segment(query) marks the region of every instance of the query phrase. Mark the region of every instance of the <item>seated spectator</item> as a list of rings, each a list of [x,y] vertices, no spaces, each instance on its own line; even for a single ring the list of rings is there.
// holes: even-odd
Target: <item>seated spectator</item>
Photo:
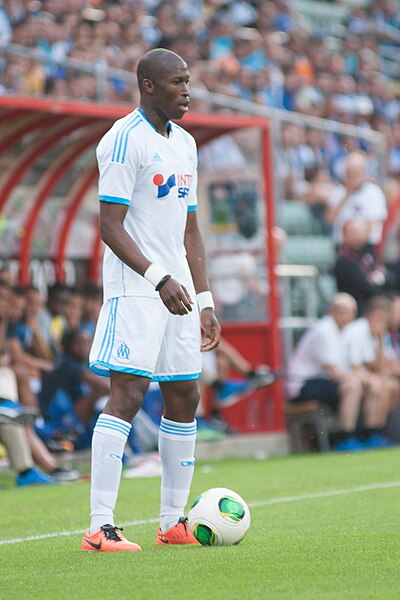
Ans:
[[[102,289],[95,284],[89,283],[83,287],[82,291],[83,301],[83,307],[80,328],[88,334],[88,335],[93,336],[95,331],[97,320],[102,303]]]
[[[48,331],[48,336],[47,340],[52,350],[53,357],[56,357],[61,350],[61,340],[66,327],[65,309],[69,298],[69,288],[64,284],[58,282],[48,288],[47,306],[41,311],[39,319],[43,336]]]
[[[345,292],[354,297],[357,302],[359,315],[364,307],[370,298],[388,289],[394,289],[398,284],[396,275],[377,260],[368,243],[368,229],[365,221],[355,220],[346,221],[343,227],[343,240],[338,249],[338,253],[334,269],[337,287],[340,292]]]
[[[80,328],[83,315],[84,303],[84,299],[82,293],[78,289],[74,287],[70,287],[68,290],[68,300],[65,305],[63,314],[65,318],[65,324],[63,333],[74,330]]]
[[[7,330],[8,348],[10,352],[13,366],[18,367],[23,367],[30,373],[31,377],[35,377],[40,378],[40,371],[48,371],[52,369],[51,351],[45,340],[43,339],[38,321],[38,313],[40,306],[35,297],[39,292],[32,285],[28,288],[24,289],[20,288],[11,288],[12,295],[9,314],[10,320]]]
[[[10,311],[11,289],[7,284],[0,282],[0,363],[2,370],[0,381],[0,398],[4,401],[13,405],[17,410],[21,411],[20,401],[24,401],[24,408],[29,407],[26,412],[33,413],[36,408],[36,402],[30,386],[29,371],[22,366],[14,366],[12,362],[12,354],[9,349],[9,342],[6,334],[9,324],[8,316]],[[60,468],[57,462],[37,435],[31,424],[27,423],[24,429],[24,435],[29,446],[31,456],[36,463],[56,480],[71,480],[79,478],[80,474],[76,471],[66,471]]]
[[[348,155],[345,162],[345,172],[344,185],[334,191],[328,202],[328,207],[325,213],[325,222],[333,227],[333,236],[336,243],[340,244],[343,240],[343,226],[346,221],[357,219],[366,222],[368,237],[368,243],[374,246],[380,242],[382,237],[382,225],[387,215],[386,200],[383,192],[377,184],[367,180],[367,157],[360,152],[353,152]]]
[[[327,169],[323,168],[313,168],[306,175],[306,179],[308,183],[308,188],[305,193],[304,200],[310,207],[312,212],[318,221],[322,231],[327,234],[330,233],[330,228],[325,223],[324,217],[329,199],[337,187],[337,183],[332,179]]]
[[[35,467],[23,426],[16,424],[8,424],[0,422],[0,442],[5,446],[11,467],[16,475],[16,485],[19,487],[25,487],[31,485],[46,485],[54,482],[53,479],[45,474],[39,469]]]
[[[76,448],[88,447],[90,443],[92,422],[96,415],[96,402],[103,396],[109,394],[109,380],[97,376],[89,370],[88,361],[91,339],[87,334],[76,328],[65,333],[62,341],[63,353],[56,368],[44,377],[42,389],[40,395],[40,405],[46,424],[41,436],[51,437],[73,434]]]
[[[347,326],[344,333],[345,341],[345,351],[350,369],[362,380],[365,391],[363,417],[363,430],[360,434],[366,447],[385,447],[389,444],[383,433],[385,428],[390,410],[398,403],[399,393],[399,383],[391,375],[384,343],[385,334],[387,334],[389,321],[390,300],[382,296],[372,297],[364,310],[363,316]]]
[[[318,400],[321,404],[326,405],[335,413],[339,415],[340,427],[339,440],[334,449],[340,451],[356,451],[361,450],[363,446],[356,437],[356,430],[360,412],[363,393],[362,383],[356,372],[349,371],[345,356],[345,342],[343,332],[344,328],[354,319],[356,312],[356,301],[348,294],[340,293],[335,296],[329,314],[317,321],[302,337],[289,361],[287,388],[290,401],[296,403],[312,400]]]

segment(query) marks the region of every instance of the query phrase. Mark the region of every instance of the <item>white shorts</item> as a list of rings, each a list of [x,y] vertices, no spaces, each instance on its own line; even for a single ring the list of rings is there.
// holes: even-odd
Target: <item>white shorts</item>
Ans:
[[[103,305],[100,312],[89,358],[90,367],[92,371],[100,375],[109,376],[110,370],[146,377],[156,381],[193,380],[200,378],[202,365],[200,346],[201,346],[201,334],[198,307],[194,303],[192,312],[183,316],[171,315],[159,298],[139,297],[110,298]]]

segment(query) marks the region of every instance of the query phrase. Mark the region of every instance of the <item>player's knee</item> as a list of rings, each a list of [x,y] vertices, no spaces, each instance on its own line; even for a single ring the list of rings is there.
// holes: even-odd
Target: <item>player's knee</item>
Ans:
[[[198,386],[196,386],[192,388],[188,394],[187,400],[188,404],[193,412],[194,413],[195,413],[199,404],[200,400],[200,392]]]
[[[123,386],[112,385],[112,392],[108,403],[107,408],[115,416],[129,422],[131,421],[138,411],[142,404],[145,391],[138,383],[137,380],[125,381]]]

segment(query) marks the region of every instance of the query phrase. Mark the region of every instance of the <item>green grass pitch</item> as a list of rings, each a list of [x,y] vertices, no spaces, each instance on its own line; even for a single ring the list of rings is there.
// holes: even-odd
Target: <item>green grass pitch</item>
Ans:
[[[88,520],[89,482],[40,488],[15,489],[12,478],[5,475],[0,476],[0,501],[2,521],[0,536],[0,597],[6,599],[103,599],[223,600],[244,599],[314,600],[336,599],[345,600],[400,599],[400,449],[348,455],[310,455],[262,460],[250,459],[233,459],[197,465],[190,500],[209,487],[229,487],[242,495],[251,506],[252,524],[248,535],[240,545],[231,547],[155,547],[160,479],[122,480],[116,515],[118,524],[125,525],[125,536],[143,545],[143,552],[122,554],[84,553],[80,551],[80,541]]]

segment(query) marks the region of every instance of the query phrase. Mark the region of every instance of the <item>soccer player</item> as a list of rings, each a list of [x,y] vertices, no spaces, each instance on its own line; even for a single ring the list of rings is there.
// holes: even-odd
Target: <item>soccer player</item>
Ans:
[[[92,442],[91,503],[91,524],[81,544],[83,550],[112,551],[140,551],[140,546],[126,540],[114,523],[114,512],[121,475],[124,447],[131,428],[131,422],[152,379],[160,382],[165,408],[160,426],[159,447],[162,466],[160,522],[156,544],[197,544],[183,515],[193,475],[196,428],[195,412],[199,399],[198,379],[202,369],[201,352],[213,349],[219,344],[220,331],[207,278],[204,248],[196,216],[197,152],[193,137],[170,120],[180,120],[189,109],[189,67],[179,55],[164,49],[155,49],[144,55],[138,65],[137,73],[141,107],[116,122],[100,141],[97,150],[99,169],[100,229],[106,247],[103,266],[104,302],[100,312],[90,356],[90,366],[95,373],[110,376],[111,396],[95,427]]]

